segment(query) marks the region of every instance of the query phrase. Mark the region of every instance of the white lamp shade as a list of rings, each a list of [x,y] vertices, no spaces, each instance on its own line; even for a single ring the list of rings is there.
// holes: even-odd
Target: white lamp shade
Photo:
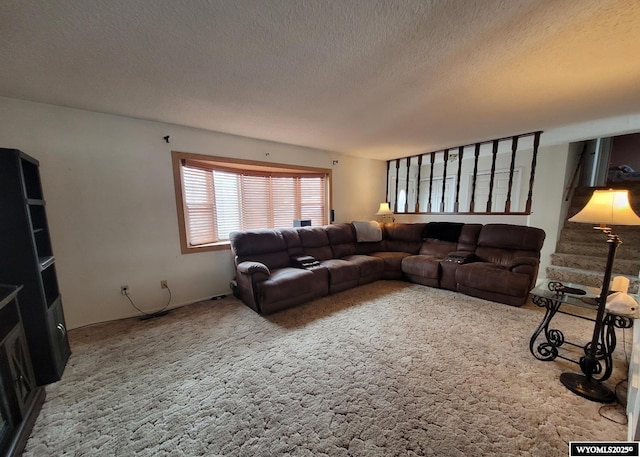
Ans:
[[[604,225],[640,225],[640,217],[634,212],[629,203],[628,190],[595,190],[586,206],[574,216],[569,219],[570,222],[592,223]]]
[[[383,202],[382,204],[381,202],[378,211],[375,215],[391,215],[393,214],[391,210],[388,202]]]

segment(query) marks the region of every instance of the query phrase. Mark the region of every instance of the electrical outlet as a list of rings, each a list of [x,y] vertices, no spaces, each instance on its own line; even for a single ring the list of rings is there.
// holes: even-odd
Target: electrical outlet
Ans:
[[[128,285],[125,285],[121,286],[121,294],[123,295],[127,295],[129,288],[129,286]]]
[[[162,288],[164,289],[169,287],[168,286],[167,280],[162,280],[160,281],[161,287]]]

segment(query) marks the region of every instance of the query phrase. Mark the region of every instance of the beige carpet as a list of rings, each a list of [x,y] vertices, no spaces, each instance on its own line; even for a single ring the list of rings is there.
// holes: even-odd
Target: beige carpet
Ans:
[[[61,381],[47,388],[48,397],[27,446],[24,456],[418,456],[567,456],[570,440],[626,440],[626,427],[601,418],[598,405],[570,393],[557,380],[561,372],[578,368],[567,362],[539,362],[529,353],[528,341],[543,312],[532,303],[520,309],[431,288],[394,281],[379,281],[265,318],[258,315],[233,298],[191,305],[172,311],[170,315],[151,321],[128,320],[70,331],[73,354]],[[592,327],[584,320],[559,317],[558,322],[579,336],[581,330],[588,335]],[[621,343],[616,351],[621,356],[611,384],[626,376]],[[621,420],[622,408],[607,413]]]

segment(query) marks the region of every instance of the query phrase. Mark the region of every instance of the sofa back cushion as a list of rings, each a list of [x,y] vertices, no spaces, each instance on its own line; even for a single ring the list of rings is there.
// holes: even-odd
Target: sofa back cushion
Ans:
[[[474,252],[478,244],[478,240],[480,232],[483,227],[483,224],[476,224],[468,223],[463,226],[458,239],[457,251],[469,251]]]
[[[533,257],[539,259],[545,236],[545,232],[540,228],[530,227],[508,224],[488,224],[482,227],[478,239],[478,246],[475,253],[478,260],[489,262],[505,266],[509,264],[514,258],[521,257]]]
[[[328,238],[333,254],[333,258],[341,258],[356,254],[356,237],[354,229],[352,225],[347,223],[343,223],[339,224],[329,225],[325,227]]]
[[[288,227],[278,229],[282,235],[284,239],[287,251],[290,258],[296,257],[302,255],[304,253],[297,228]]]
[[[320,261],[333,258],[333,252],[331,248],[325,227],[321,226],[307,226],[298,229],[298,233],[304,254],[312,256]]]
[[[475,251],[482,224],[469,224],[445,222],[428,222],[423,232],[423,243],[420,249],[420,254],[425,255],[431,255],[437,257],[446,257],[450,252],[461,251],[467,251],[471,252]]]
[[[354,221],[351,223],[355,232],[355,237],[357,242],[378,242],[382,241],[382,228],[380,223],[376,221]]]
[[[267,229],[259,229],[255,230],[230,232],[230,243],[236,265],[244,261],[256,261],[264,264],[271,269],[280,268],[288,266],[290,262],[284,238],[279,230]]]
[[[422,236],[426,223],[385,223],[383,226],[383,241],[382,245],[384,251],[402,252],[406,252],[414,254],[418,253],[422,244]]]
[[[464,225],[463,223],[447,222],[428,222],[424,228],[422,235],[422,239],[435,239],[444,241],[457,243]]]

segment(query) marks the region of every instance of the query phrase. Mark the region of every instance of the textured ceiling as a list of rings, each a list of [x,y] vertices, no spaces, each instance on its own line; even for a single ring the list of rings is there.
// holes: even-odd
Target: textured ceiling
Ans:
[[[640,112],[640,6],[639,0],[112,0],[3,0],[0,17],[0,96],[22,99],[164,122],[383,159],[612,116]]]

